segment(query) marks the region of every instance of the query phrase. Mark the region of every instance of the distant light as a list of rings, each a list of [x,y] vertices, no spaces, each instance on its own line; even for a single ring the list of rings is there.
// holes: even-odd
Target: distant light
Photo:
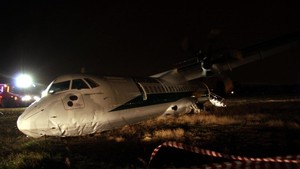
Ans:
[[[37,101],[41,99],[39,96],[33,96],[33,98],[36,102]]]
[[[15,83],[16,87],[23,88],[27,88],[33,86],[33,81],[31,76],[26,74],[21,74],[16,77],[16,81]]]
[[[231,94],[234,94],[234,91],[231,91]]]
[[[31,101],[37,101],[41,99],[39,98],[41,97],[37,96],[26,95],[22,97],[22,101],[28,102]]]
[[[32,100],[32,97],[30,95],[26,95],[22,97],[22,101],[28,101]]]

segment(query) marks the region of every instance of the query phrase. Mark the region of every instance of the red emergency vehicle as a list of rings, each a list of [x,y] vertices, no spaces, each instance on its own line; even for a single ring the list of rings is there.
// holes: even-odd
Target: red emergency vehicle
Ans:
[[[22,97],[20,95],[10,92],[10,86],[7,84],[0,84],[0,106],[4,108],[13,107],[20,107],[24,106],[22,99]]]

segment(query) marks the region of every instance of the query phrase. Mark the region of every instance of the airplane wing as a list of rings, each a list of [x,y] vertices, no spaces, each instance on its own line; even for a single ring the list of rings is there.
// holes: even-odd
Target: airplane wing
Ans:
[[[287,50],[295,47],[299,47],[300,43],[300,33],[294,33],[296,34],[292,34],[288,35],[262,43],[249,47],[237,51],[237,55],[238,53],[240,59],[236,60],[229,61],[224,63],[216,63],[212,65],[212,69],[216,71],[217,72],[221,72],[231,70],[237,67],[256,61],[261,60],[265,58],[270,57]]]
[[[299,47],[300,43],[300,32],[296,32],[298,33],[291,34],[278,38],[258,44],[245,48],[239,50],[231,51],[224,51],[224,53],[221,53],[206,55],[189,59],[177,64],[177,70],[180,74],[184,75],[187,80],[192,80],[200,78],[214,75],[219,74],[226,71],[230,71],[233,69],[249,63],[253,62],[269,57],[274,56],[274,55],[285,51],[291,48]]]

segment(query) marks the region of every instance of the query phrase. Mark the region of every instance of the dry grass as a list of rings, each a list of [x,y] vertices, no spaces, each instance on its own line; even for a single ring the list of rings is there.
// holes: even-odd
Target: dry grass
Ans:
[[[285,123],[281,120],[277,120],[279,119],[275,120],[270,120],[266,122],[266,125],[272,127],[284,127],[285,125]]]
[[[300,129],[300,125],[296,122],[286,122],[282,120],[278,119],[274,120],[270,120],[266,122],[266,125],[270,127],[274,127],[281,128],[286,127],[290,129]]]
[[[199,114],[185,115],[183,115],[179,117],[168,116],[166,117],[160,117],[157,119],[148,120],[148,121],[142,123],[143,125],[148,126],[158,125],[162,125],[166,126],[166,125],[170,126],[179,125],[186,125],[193,126],[199,124],[205,124],[224,125],[228,125],[235,124],[241,122],[241,121],[231,116],[219,116],[214,114],[206,113],[208,112],[203,112]]]
[[[219,114],[215,112],[213,113],[202,111],[201,113],[184,115],[178,117],[170,116],[166,116],[148,120],[135,125],[125,126],[120,129],[115,130],[109,133],[110,134],[118,135],[114,138],[117,142],[121,141],[125,141],[129,138],[136,137],[142,138],[143,141],[158,140],[192,140],[199,137],[199,132],[190,132],[197,128],[201,127],[204,129],[210,126],[225,127],[237,126],[249,128],[258,127],[281,128],[286,128],[295,130],[300,129],[300,127],[298,119],[282,120],[283,116],[274,115],[269,113],[246,113],[244,108],[234,110],[236,113],[230,113],[224,114],[223,112]],[[212,138],[214,134],[211,132],[206,132],[205,134],[201,133],[200,134],[202,138],[206,138],[208,140]]]
[[[260,113],[253,113],[249,114],[246,114],[242,116],[242,119],[244,120],[251,121],[255,121],[253,122],[257,121],[261,121],[262,119],[266,119],[268,115]]]
[[[209,115],[200,116],[201,121],[206,124],[223,125],[228,125],[240,123],[241,121],[231,116],[219,116],[208,114]]]
[[[121,142],[125,141],[125,138],[121,136],[111,136],[107,137],[108,140],[117,142]]]
[[[300,129],[300,124],[296,122],[291,122],[287,124],[287,127],[291,129]]]
[[[16,127],[16,119],[20,113],[11,113],[0,116],[0,133],[1,137],[0,142],[0,168],[70,168],[144,168],[149,158],[151,153],[155,147],[165,141],[173,140],[183,142],[190,145],[194,145],[226,153],[251,156],[255,155],[262,156],[271,156],[289,154],[295,154],[300,152],[300,123],[299,108],[291,109],[296,105],[256,105],[234,106],[223,109],[216,109],[210,112],[202,112],[198,114],[185,115],[178,117],[162,117],[145,121],[138,124],[127,126],[100,134],[94,137],[80,137],[63,139],[53,138],[44,138],[36,139],[28,138],[18,131]],[[153,167],[178,167],[187,168],[192,165],[201,166],[201,157],[187,154],[181,155],[182,151],[175,154],[174,151],[166,155],[172,157],[169,163],[165,164],[166,157],[165,156],[157,157],[156,162],[154,161]],[[197,159],[193,162],[193,158]]]
[[[153,139],[169,140],[178,139],[176,140],[183,138],[185,134],[185,131],[181,128],[177,128],[175,129],[170,129],[160,130],[154,131],[153,135]]]

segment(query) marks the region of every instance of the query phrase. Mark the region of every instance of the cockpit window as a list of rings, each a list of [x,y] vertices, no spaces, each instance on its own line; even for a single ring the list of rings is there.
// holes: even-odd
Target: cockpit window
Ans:
[[[99,84],[98,84],[91,79],[87,78],[83,79],[92,87],[90,88],[94,88],[99,86]]]
[[[70,81],[65,81],[63,82],[53,83],[50,88],[49,87],[48,93],[51,94],[62,91],[67,90],[69,89],[70,85]]]
[[[76,79],[72,81],[72,89],[89,89],[88,85],[81,79]]]

